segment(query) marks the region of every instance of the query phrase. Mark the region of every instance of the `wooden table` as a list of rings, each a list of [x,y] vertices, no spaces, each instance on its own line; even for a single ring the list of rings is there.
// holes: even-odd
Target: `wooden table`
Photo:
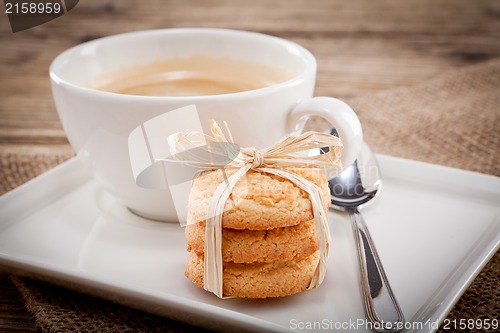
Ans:
[[[454,69],[500,57],[500,2],[493,0],[410,0],[406,1],[334,0],[299,0],[277,1],[258,0],[164,1],[120,1],[86,0],[79,3],[73,10],[61,17],[38,27],[13,34],[5,14],[1,13],[0,26],[0,151],[4,153],[21,151],[35,154],[61,150],[70,151],[52,100],[48,76],[48,68],[53,58],[62,51],[79,43],[103,36],[136,30],[195,26],[240,29],[261,32],[290,39],[310,49],[317,58],[319,67],[316,94],[335,96],[345,100],[398,87],[418,84]],[[28,331],[32,329],[13,289],[4,277],[0,299],[6,300],[0,308],[0,318],[10,330]],[[3,183],[2,192],[9,190]]]

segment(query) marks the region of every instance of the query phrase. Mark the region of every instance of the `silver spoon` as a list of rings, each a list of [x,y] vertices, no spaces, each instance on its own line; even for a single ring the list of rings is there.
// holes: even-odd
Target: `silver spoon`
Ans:
[[[357,160],[339,175],[329,181],[332,207],[349,213],[357,247],[361,276],[360,282],[365,310],[368,320],[372,323],[373,330],[380,332],[395,332],[404,328],[404,316],[392,291],[368,229],[357,207],[366,203],[376,196],[381,186],[380,171],[374,155],[365,143]],[[333,129],[331,134],[336,134]]]

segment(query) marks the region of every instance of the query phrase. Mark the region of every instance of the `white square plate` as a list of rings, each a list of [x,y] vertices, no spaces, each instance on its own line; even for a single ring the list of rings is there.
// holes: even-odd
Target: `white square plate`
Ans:
[[[17,272],[58,283],[78,290],[151,312],[216,330],[265,331],[313,331],[331,329],[342,331],[370,331],[365,319],[357,281],[358,269],[349,219],[345,214],[331,212],[332,250],[326,279],[319,288],[285,298],[260,300],[234,299],[221,300],[193,285],[183,274],[186,255],[183,230],[179,225],[148,221],[134,215],[103,190],[86,172],[78,159],[72,159],[43,175],[0,197],[0,264]],[[378,156],[383,176],[381,195],[362,211],[370,230],[390,282],[407,320],[405,331],[434,331],[470,283],[498,248],[500,241],[500,178],[466,171],[385,156]]]

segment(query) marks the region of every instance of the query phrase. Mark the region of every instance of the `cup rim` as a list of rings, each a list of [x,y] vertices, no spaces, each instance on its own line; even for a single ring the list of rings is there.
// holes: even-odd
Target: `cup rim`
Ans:
[[[203,99],[237,98],[242,97],[250,97],[255,94],[270,93],[276,90],[282,89],[303,81],[310,75],[316,73],[317,65],[316,59],[312,53],[304,47],[292,41],[279,37],[258,32],[241,30],[218,28],[191,27],[187,28],[173,28],[144,30],[122,33],[103,37],[79,44],[64,51],[54,58],[49,68],[49,75],[53,84],[61,85],[102,97],[128,99],[135,101],[143,99],[160,101],[163,100],[172,100],[179,101],[186,100],[193,101]],[[172,34],[193,33],[211,33],[252,36],[258,38],[262,38],[274,41],[283,45],[287,48],[293,49],[296,54],[305,60],[306,65],[304,70],[299,73],[288,80],[260,88],[238,92],[222,94],[187,96],[148,96],[123,94],[105,91],[96,89],[73,83],[61,76],[57,70],[70,54],[80,49],[87,48],[95,44],[103,43],[110,39],[123,38],[128,36],[154,34],[162,34],[164,33]]]

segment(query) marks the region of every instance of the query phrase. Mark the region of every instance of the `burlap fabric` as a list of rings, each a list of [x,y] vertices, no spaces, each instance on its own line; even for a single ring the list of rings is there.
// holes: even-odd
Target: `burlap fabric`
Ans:
[[[369,96],[348,100],[360,117],[364,128],[366,140],[376,152],[500,176],[500,68],[500,59],[452,72],[445,76],[433,79],[426,83],[415,87],[402,88]],[[45,283],[15,276],[10,276],[36,326],[43,332],[164,332],[195,331],[192,327],[77,293]],[[500,259],[497,253],[481,272],[450,313],[449,319],[499,319],[499,283]],[[67,145],[46,150],[28,149],[21,151],[1,150],[1,191],[4,192],[15,187],[42,172],[73,156],[71,149]],[[324,129],[327,124],[315,118],[307,124],[310,129]]]

